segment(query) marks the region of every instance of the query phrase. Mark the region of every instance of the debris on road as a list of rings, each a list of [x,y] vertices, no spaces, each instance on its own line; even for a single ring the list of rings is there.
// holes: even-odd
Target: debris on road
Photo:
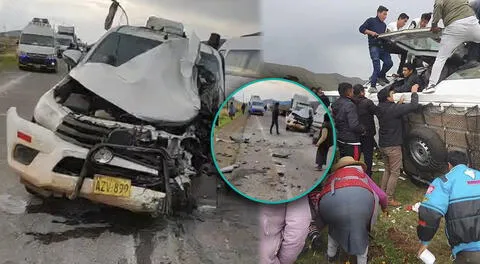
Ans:
[[[272,156],[273,157],[280,158],[284,158],[284,159],[288,158],[290,154],[277,153],[273,153]]]
[[[276,170],[278,175],[280,176],[284,176],[286,171],[286,166],[284,165],[276,165]]]
[[[401,176],[399,176],[399,179],[405,181],[406,181],[406,178],[405,178]]]
[[[226,173],[232,172],[235,169],[239,167],[237,164],[233,164],[235,165],[228,166],[221,169],[221,172]]]
[[[230,136],[230,138],[233,142],[238,143],[249,143],[249,138],[242,137],[238,137]]]

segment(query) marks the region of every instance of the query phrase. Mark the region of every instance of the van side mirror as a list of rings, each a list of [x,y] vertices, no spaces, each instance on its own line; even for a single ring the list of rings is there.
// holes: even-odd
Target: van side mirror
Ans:
[[[82,57],[82,52],[77,50],[69,49],[71,50],[65,50],[67,51],[63,52],[63,56],[66,63],[72,68],[76,66],[80,61],[80,60]]]

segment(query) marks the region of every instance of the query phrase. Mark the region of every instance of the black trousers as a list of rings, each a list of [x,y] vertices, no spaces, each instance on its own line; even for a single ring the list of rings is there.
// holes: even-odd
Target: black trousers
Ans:
[[[466,251],[462,251],[456,255],[456,258],[454,262],[456,264],[480,264],[480,251],[474,251],[470,252]]]
[[[349,156],[353,157],[356,161],[359,161],[360,160],[361,152],[360,145],[352,145],[344,143],[337,141],[337,145],[339,150],[340,156],[340,158],[344,157]]]
[[[278,119],[279,118],[275,118],[271,120],[273,121],[272,122],[270,128],[270,134],[272,134],[272,130],[275,124],[276,127],[276,131],[278,135],[279,134]]]
[[[364,157],[364,161],[367,167],[367,169],[366,174],[370,176],[371,178],[372,174],[373,154],[374,153],[375,141],[373,134],[372,136],[362,136],[361,139],[361,153],[362,151]]]

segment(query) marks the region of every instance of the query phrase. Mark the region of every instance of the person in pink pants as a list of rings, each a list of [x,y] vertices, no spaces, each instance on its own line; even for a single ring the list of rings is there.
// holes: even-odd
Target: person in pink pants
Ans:
[[[260,238],[260,264],[292,264],[296,261],[304,246],[312,218],[308,198],[305,196],[293,202],[284,204],[274,205],[266,205],[262,207],[260,214],[260,225],[261,229]]]

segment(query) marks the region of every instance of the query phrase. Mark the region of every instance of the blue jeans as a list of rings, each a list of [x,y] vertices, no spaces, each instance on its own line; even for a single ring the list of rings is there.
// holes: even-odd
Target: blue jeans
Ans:
[[[371,87],[375,86],[377,82],[377,78],[384,78],[386,77],[386,73],[393,67],[393,62],[391,58],[390,54],[380,47],[372,46],[373,47],[369,47],[370,55],[374,69],[371,78]],[[381,67],[380,62],[381,60],[383,63],[383,67]]]

